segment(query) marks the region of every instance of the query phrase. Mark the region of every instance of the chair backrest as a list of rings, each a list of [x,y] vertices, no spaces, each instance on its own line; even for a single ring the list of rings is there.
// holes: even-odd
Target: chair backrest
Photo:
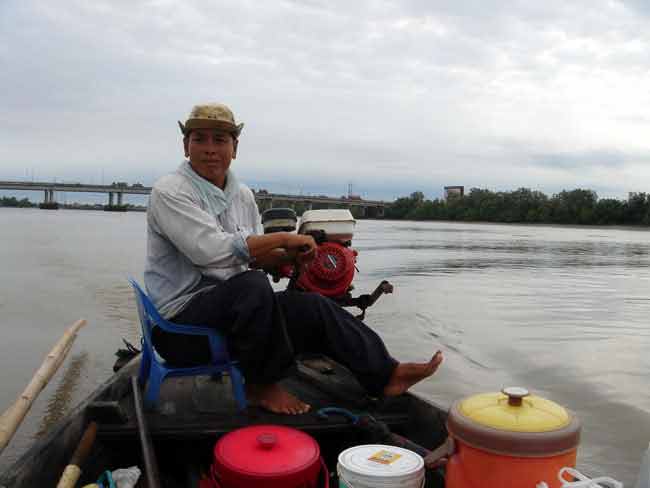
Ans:
[[[134,279],[128,279],[135,292],[138,313],[141,323],[144,340],[143,346],[149,353],[153,354],[152,336],[151,336],[153,327],[157,326],[168,332],[187,335],[199,335],[206,336],[209,341],[212,359],[213,363],[225,363],[230,362],[230,358],[227,348],[225,340],[218,332],[213,329],[199,326],[183,325],[179,325],[168,321],[163,318],[149,298]]]
[[[141,323],[142,331],[145,340],[143,345],[152,353],[152,330],[155,325],[163,323],[164,321],[153,304],[135,280],[129,278],[129,281],[135,292],[136,302],[139,318]]]

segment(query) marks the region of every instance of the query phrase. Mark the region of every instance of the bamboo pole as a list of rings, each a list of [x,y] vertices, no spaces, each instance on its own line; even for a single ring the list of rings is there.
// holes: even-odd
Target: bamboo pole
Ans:
[[[83,465],[91,450],[95,441],[97,430],[97,425],[93,420],[89,425],[84,432],[80,441],[69,463],[64,470],[62,475],[57,485],[57,488],[74,488],[81,475]]]
[[[6,447],[20,425],[30,408],[34,400],[47,384],[64,361],[79,330],[87,323],[82,318],[69,327],[47,355],[41,365],[32,378],[30,382],[23,392],[16,400],[13,405],[4,412],[0,418],[0,455]]]

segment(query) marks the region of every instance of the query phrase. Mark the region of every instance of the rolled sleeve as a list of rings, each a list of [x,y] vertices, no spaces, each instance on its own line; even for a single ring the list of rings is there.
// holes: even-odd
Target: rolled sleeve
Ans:
[[[245,230],[241,230],[235,234],[236,237],[233,241],[233,246],[232,250],[233,254],[240,258],[243,262],[248,263],[251,261],[250,253],[247,242],[247,238],[252,234]]]
[[[250,254],[246,242],[247,232],[242,230],[235,233],[229,233],[220,228],[214,218],[207,212],[201,209],[189,194],[181,192],[170,193],[156,188],[151,193],[150,206],[155,223],[179,251],[184,254],[194,265],[205,268],[225,268],[250,263]]]

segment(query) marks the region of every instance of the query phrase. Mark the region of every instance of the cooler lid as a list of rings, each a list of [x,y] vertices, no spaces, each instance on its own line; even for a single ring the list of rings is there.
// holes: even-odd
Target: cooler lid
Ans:
[[[215,446],[214,451],[215,462],[222,467],[230,471],[252,476],[286,476],[309,469],[319,462],[320,452],[318,444],[311,436],[298,430],[287,427],[275,425],[257,425],[243,428],[230,432],[221,438]]]
[[[514,432],[544,432],[556,430],[564,427],[570,423],[569,413],[561,406],[551,401],[534,395],[530,395],[526,389],[518,387],[508,387],[500,392],[475,395],[462,401],[459,406],[460,413],[481,425]]]
[[[451,408],[448,423],[449,430],[461,440],[471,445],[492,451],[517,455],[546,454],[562,452],[576,447],[579,441],[580,425],[576,417],[570,412],[556,403],[538,396],[532,395],[525,388],[517,387],[507,387],[500,392],[475,395],[455,403]]]

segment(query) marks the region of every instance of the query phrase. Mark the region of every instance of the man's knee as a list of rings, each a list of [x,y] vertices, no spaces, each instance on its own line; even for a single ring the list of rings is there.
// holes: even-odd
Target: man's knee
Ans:
[[[269,281],[265,273],[254,270],[249,270],[233,277],[228,280],[229,283],[245,288],[254,289],[258,288],[263,289],[271,288]]]
[[[279,294],[280,301],[283,306],[297,313],[303,317],[319,317],[325,312],[334,308],[340,308],[337,304],[330,299],[317,293],[292,290],[287,290]]]
[[[264,298],[273,296],[274,292],[266,274],[259,271],[250,270],[240,274],[230,279],[228,283],[232,290],[234,290],[237,295],[249,297],[257,297]]]

